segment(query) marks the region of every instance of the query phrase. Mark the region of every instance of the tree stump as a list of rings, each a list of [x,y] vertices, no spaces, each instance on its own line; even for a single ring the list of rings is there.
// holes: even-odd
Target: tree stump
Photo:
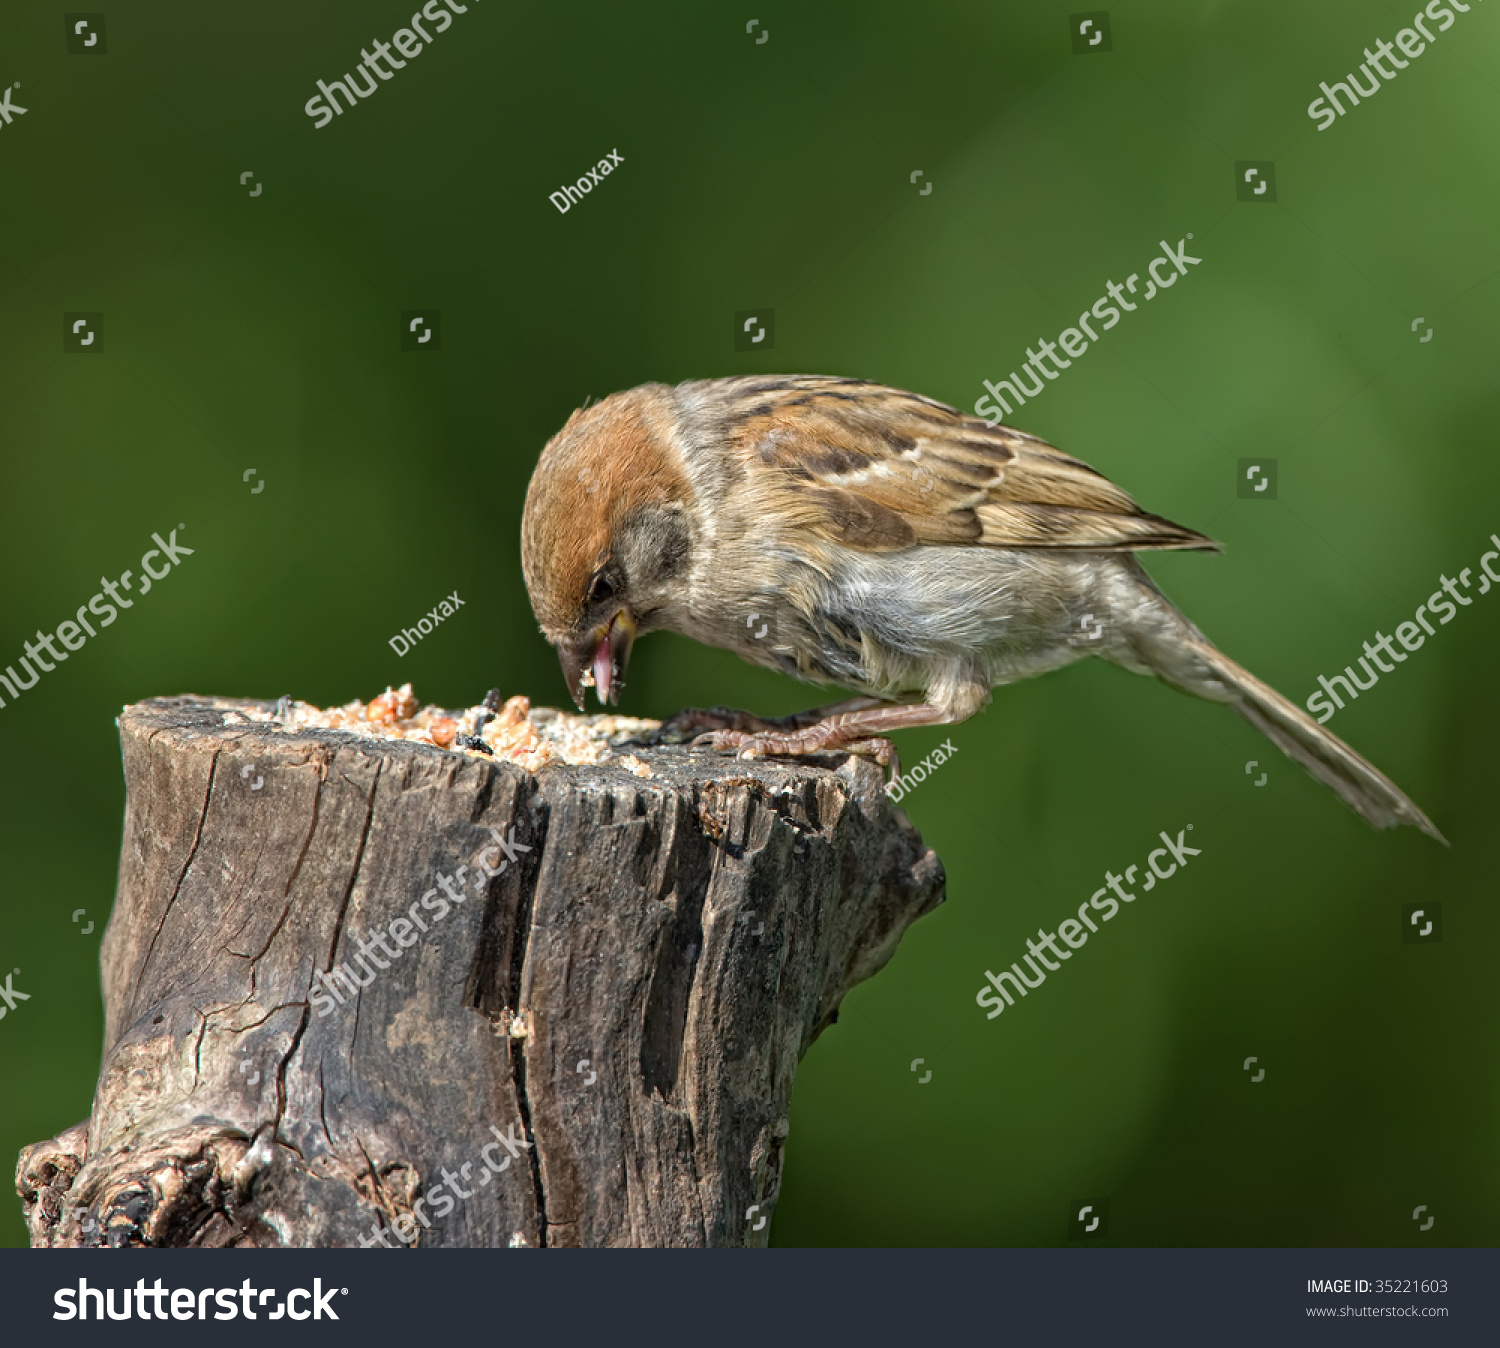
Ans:
[[[859,758],[742,761],[645,736],[611,744],[598,763],[525,769],[478,753],[280,723],[270,703],[179,696],[128,706],[119,719],[128,799],[117,898],[102,947],[106,1047],[90,1119],[23,1152],[16,1176],[34,1246],[720,1246],[765,1244],[779,1183],[795,1066],[851,987],[884,966],[909,924],[942,901],[942,865],[883,791],[879,769]],[[538,709],[535,724],[588,721]]]

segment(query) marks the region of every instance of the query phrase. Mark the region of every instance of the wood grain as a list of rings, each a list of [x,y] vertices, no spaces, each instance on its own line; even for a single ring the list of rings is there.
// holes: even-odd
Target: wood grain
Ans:
[[[34,1246],[723,1246],[766,1243],[788,1135],[788,1108],[797,1062],[852,988],[888,961],[907,926],[942,900],[943,868],[882,789],[878,769],[855,758],[747,762],[667,744],[630,744],[650,778],[617,763],[546,767],[535,778],[509,763],[338,731],[226,722],[225,707],[270,709],[270,704],[187,697],[140,702],[119,717],[128,798],[118,893],[102,950],[106,1048],[90,1120],[23,1151],[16,1175]],[[320,976],[343,964],[372,979],[335,1002]],[[462,901],[441,899],[443,874]]]

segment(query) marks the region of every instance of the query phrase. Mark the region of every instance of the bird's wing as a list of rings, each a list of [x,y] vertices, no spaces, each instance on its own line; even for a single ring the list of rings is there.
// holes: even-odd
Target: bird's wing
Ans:
[[[1128,494],[1086,464],[1025,433],[976,418],[920,396],[864,381],[808,376],[741,378],[717,429],[742,459],[776,469],[774,508],[800,526],[845,545],[879,551],[902,549],[917,544],[972,544],[1000,548],[1058,548],[1095,550],[1212,549],[1218,545],[1199,533],[1141,510]]]

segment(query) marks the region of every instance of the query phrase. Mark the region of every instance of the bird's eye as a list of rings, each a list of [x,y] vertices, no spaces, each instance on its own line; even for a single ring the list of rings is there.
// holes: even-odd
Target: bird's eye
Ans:
[[[607,575],[601,572],[595,575],[591,582],[587,597],[590,604],[597,604],[612,598],[615,592],[614,587]]]

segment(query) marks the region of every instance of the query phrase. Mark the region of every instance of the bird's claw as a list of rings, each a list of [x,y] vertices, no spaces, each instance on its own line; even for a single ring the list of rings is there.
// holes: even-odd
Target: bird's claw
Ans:
[[[746,750],[739,756],[752,758],[757,756],[756,747],[752,742],[766,737],[760,734],[730,729],[719,729],[700,734],[688,746],[693,749],[708,748],[721,751],[726,750]]]
[[[739,758],[746,759],[775,755],[802,756],[825,752],[842,752],[872,757],[883,769],[895,763],[899,773],[899,764],[894,746],[889,739],[867,737],[848,739],[839,736],[836,729],[814,726],[804,730],[790,733],[766,732],[750,732],[728,729],[710,731],[695,738],[689,747],[736,751]]]

